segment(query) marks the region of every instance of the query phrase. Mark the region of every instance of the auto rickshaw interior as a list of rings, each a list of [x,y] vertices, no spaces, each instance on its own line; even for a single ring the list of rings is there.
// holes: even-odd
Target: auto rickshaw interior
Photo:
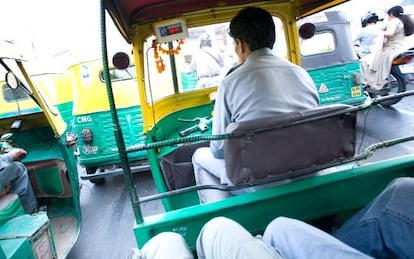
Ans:
[[[76,240],[80,230],[80,219],[79,186],[76,164],[72,145],[77,141],[71,135],[65,135],[66,125],[59,113],[45,93],[34,85],[24,68],[22,61],[10,58],[1,60],[2,66],[1,70],[5,80],[1,84],[0,103],[0,133],[1,152],[6,153],[15,147],[22,148],[27,151],[27,156],[19,158],[27,168],[29,179],[37,200],[38,208],[43,211],[31,215],[25,214],[23,210],[10,210],[8,203],[3,203],[0,212],[0,234],[2,238],[0,242],[0,250],[9,258],[28,257],[33,253],[35,257],[42,253],[51,258],[65,256],[70,250]]]
[[[167,1],[157,4],[136,2],[104,1],[120,32],[132,45],[137,72],[138,84],[144,121],[144,131],[147,136],[145,145],[140,145],[136,149],[147,149],[152,174],[158,194],[137,199],[135,205],[157,199],[162,199],[165,211],[158,215],[144,217],[136,212],[135,236],[140,248],[153,236],[164,231],[174,231],[182,234],[191,248],[195,249],[195,240],[203,224],[217,215],[233,218],[253,234],[260,234],[271,220],[279,215],[296,218],[311,222],[327,230],[335,228],[374,197],[394,178],[400,176],[413,176],[413,162],[399,158],[383,162],[380,167],[374,163],[358,163],[371,153],[355,154],[356,132],[356,113],[360,107],[347,105],[321,107],[315,111],[307,111],[289,114],[282,118],[270,118],[233,125],[235,130],[223,135],[211,136],[211,125],[205,121],[213,116],[214,95],[217,90],[218,80],[202,87],[198,86],[199,78],[187,66],[196,55],[201,35],[209,33],[213,45],[225,58],[222,77],[237,61],[233,53],[232,41],[226,32],[228,22],[243,7],[254,5],[268,10],[274,17],[276,25],[277,45],[273,50],[278,55],[296,64],[301,63],[300,42],[298,35],[297,18],[314,9],[306,4],[321,6],[321,10],[344,1],[291,1],[229,2],[217,7],[211,0],[196,3]],[[207,146],[209,140],[226,139],[230,160],[225,162],[229,170],[234,166],[234,172],[241,172],[240,166],[263,175],[245,174],[237,182],[237,186],[222,186],[218,182],[195,187],[191,157],[198,146]],[[200,204],[197,192],[209,188],[221,190],[225,193],[248,187],[258,187],[254,191],[230,196],[215,202]],[[311,39],[318,25],[302,28],[306,38]],[[279,154],[288,156],[282,159],[283,170],[277,171],[277,158]],[[188,130],[201,122],[205,125],[194,131]],[[171,29],[171,35],[177,33],[178,39],[161,31]],[[265,170],[266,165],[273,166],[271,174]],[[179,7],[188,10],[174,13]],[[252,137],[257,141],[257,145],[251,143]],[[203,9],[197,5],[207,5]],[[187,136],[181,132],[191,132]],[[188,4],[187,9],[183,7],[184,3]],[[161,37],[155,32],[159,29]],[[243,157],[244,152],[250,156]]]
[[[232,40],[227,31],[231,15],[226,10],[213,15],[216,23],[198,26],[196,22],[190,19],[168,19],[152,24],[152,28],[140,27],[148,31],[140,35],[150,35],[142,37],[143,43],[142,50],[135,51],[143,54],[143,73],[145,89],[145,99],[141,99],[143,110],[148,110],[146,121],[146,131],[152,142],[176,139],[187,136],[184,132],[188,132],[190,136],[199,134],[206,135],[211,134],[211,119],[213,111],[214,97],[219,82],[233,66],[237,65],[237,58],[234,53]],[[159,183],[158,188],[163,191],[195,185],[191,160],[192,154],[197,147],[208,145],[208,141],[200,139],[197,144],[186,143],[178,145],[166,145],[159,148],[155,151],[147,150],[160,161],[160,172],[165,183]],[[216,81],[210,81],[208,85],[199,86],[199,79],[195,71],[189,71],[189,65],[199,50],[200,41],[207,33],[210,37],[212,47],[224,58],[224,65]],[[295,59],[294,53],[288,44],[295,46],[294,39],[287,31],[286,23],[289,19],[283,11],[288,10],[289,6],[281,4],[281,10],[275,12],[274,20],[276,27],[276,41],[273,50],[276,55],[289,59]],[[300,35],[308,39],[313,37],[316,29],[314,23],[306,23],[299,28]],[[180,197],[180,203],[187,199],[184,206],[198,203],[197,195],[192,194],[186,198]],[[156,32],[171,29],[182,33],[166,33],[164,34]],[[172,102],[176,103],[175,108],[164,109]],[[201,121],[203,121],[203,130],[199,130]],[[230,18],[225,18],[227,14]]]

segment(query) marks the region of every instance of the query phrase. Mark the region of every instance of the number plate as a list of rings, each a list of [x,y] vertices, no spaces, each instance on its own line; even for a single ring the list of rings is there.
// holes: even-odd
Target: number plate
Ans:
[[[351,90],[351,96],[353,97],[357,97],[361,96],[361,87],[357,86],[358,87],[352,87]]]
[[[401,65],[399,66],[401,73],[406,74],[410,73],[414,73],[414,63],[408,63],[410,64]]]

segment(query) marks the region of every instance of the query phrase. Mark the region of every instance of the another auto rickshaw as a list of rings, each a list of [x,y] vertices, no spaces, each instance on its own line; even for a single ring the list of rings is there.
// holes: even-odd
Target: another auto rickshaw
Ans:
[[[122,173],[118,151],[111,121],[111,115],[103,76],[102,59],[97,59],[75,63],[69,67],[69,72],[72,82],[74,100],[73,109],[73,130],[79,137],[78,147],[79,161],[80,165],[85,168],[86,174],[81,175],[81,179],[87,179],[96,184],[103,183],[106,176],[120,174]],[[136,87],[136,73],[134,65],[131,65],[125,69],[110,68],[110,73],[116,105],[118,115],[121,122],[123,135],[128,147],[140,144],[145,143],[145,136],[143,133],[143,121],[140,106],[138,89]],[[149,167],[145,150],[128,154],[130,161],[134,163],[133,170],[135,172],[148,171]]]
[[[77,167],[77,163],[73,148],[77,141],[76,136],[67,132],[67,125],[57,109],[49,98],[54,95],[53,88],[48,89],[48,93],[30,78],[29,73],[25,68],[23,59],[12,42],[1,40],[0,45],[0,75],[2,79],[0,85],[0,135],[1,152],[6,153],[15,147],[24,148],[28,154],[20,160],[27,168],[29,176],[38,204],[37,212],[33,214],[25,214],[17,195],[9,193],[0,198],[0,258],[65,258],[75,243],[80,233],[81,221],[81,215],[79,198],[80,190]]]
[[[354,50],[352,43],[352,38],[350,30],[350,23],[343,12],[337,11],[329,11],[327,12],[321,12],[299,20],[300,25],[311,21],[315,26],[315,35],[308,39],[300,38],[301,64],[310,74],[314,80],[317,86],[320,97],[321,105],[327,105],[336,103],[355,104],[362,104],[366,99],[360,80],[360,73],[359,60]]]

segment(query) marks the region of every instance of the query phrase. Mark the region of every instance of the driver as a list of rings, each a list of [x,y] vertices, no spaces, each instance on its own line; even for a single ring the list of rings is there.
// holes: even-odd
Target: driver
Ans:
[[[250,7],[242,10],[230,22],[229,34],[233,38],[235,51],[241,64],[224,78],[219,86],[215,103],[212,126],[212,134],[225,134],[226,128],[230,123],[266,117],[294,111],[299,111],[319,107],[319,98],[315,84],[306,70],[288,61],[273,54],[272,49],[276,39],[276,30],[272,15],[262,8]],[[203,147],[196,150],[192,159],[196,181],[198,185],[205,183],[203,179],[208,179],[214,176],[219,179],[221,184],[233,185],[227,177],[224,159],[224,141],[211,141],[210,148]],[[209,199],[214,191],[220,196],[220,191],[207,190],[199,192],[201,202],[209,202],[218,198]],[[207,198],[206,192],[210,193]]]
[[[21,156],[22,157],[28,154],[24,149],[18,148],[12,148],[8,153],[0,154],[0,197],[1,197],[9,193],[13,193],[18,195],[20,199],[22,205],[26,213],[30,214],[34,213],[37,209],[37,201],[32,188],[28,175],[27,169],[24,164],[19,161]]]

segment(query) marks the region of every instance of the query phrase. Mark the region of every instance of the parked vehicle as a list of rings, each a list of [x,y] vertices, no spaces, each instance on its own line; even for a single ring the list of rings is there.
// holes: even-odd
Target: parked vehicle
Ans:
[[[228,64],[233,64],[232,43],[226,32],[228,22],[245,6],[257,6],[267,9],[274,17],[277,30],[277,50],[279,55],[297,64],[301,62],[298,30],[296,20],[346,1],[281,0],[277,1],[146,1],[102,0],[101,28],[105,29],[105,11],[108,11],[125,40],[132,44],[142,113],[144,122],[145,143],[128,149],[119,131],[115,130],[117,144],[125,179],[135,216],[134,231],[138,247],[142,247],[149,239],[160,232],[173,231],[182,234],[190,248],[194,250],[197,236],[204,223],[216,216],[226,216],[237,221],[253,234],[262,233],[268,223],[274,218],[281,215],[301,219],[311,223],[317,221],[322,222],[327,229],[335,229],[358,209],[365,205],[393,179],[402,176],[414,176],[414,156],[410,154],[384,161],[356,163],[367,158],[377,149],[409,140],[414,136],[379,143],[359,154],[355,153],[357,111],[368,107],[381,99],[355,106],[343,104],[322,106],[317,109],[273,118],[268,120],[257,120],[233,124],[235,130],[223,135],[212,135],[208,120],[212,117],[214,97],[218,85],[197,89],[184,87],[181,76],[185,69],[185,56],[190,55],[197,50],[195,41],[202,32],[210,31],[214,40],[213,45],[222,51]],[[227,171],[236,174],[243,174],[244,178],[252,181],[241,181],[230,187],[217,183],[200,186],[195,185],[191,158],[195,148],[208,145],[209,140],[225,139]],[[152,174],[158,194],[139,198],[132,180],[127,153],[147,149]],[[232,196],[222,200],[201,205],[196,191],[213,188],[227,192],[248,187],[257,187],[264,184],[268,185],[256,191]],[[140,204],[161,198],[165,211],[158,215],[142,217]],[[108,63],[105,30],[102,30],[102,59],[104,66],[104,78],[110,78]],[[111,91],[111,81],[105,80],[115,129],[120,129]],[[128,55],[124,53],[113,56],[115,68],[126,68]],[[190,129],[200,128],[189,135],[180,134]],[[338,73],[338,77],[350,75]],[[270,169],[263,169],[264,165],[269,165]],[[335,222],[326,219],[335,217]],[[381,98],[387,100],[395,96]],[[409,95],[407,92],[397,96]],[[279,158],[282,163],[275,163]]]
[[[24,214],[19,199],[13,201],[13,204],[3,197],[0,200],[2,204],[0,211],[0,258],[65,258],[75,243],[80,232],[81,218],[79,195],[80,191],[76,159],[74,155],[73,146],[76,142],[76,136],[67,132],[67,125],[49,97],[54,95],[52,87],[47,93],[30,79],[29,72],[25,70],[23,59],[12,43],[5,41],[0,41],[0,76],[6,80],[0,82],[0,143],[2,147],[19,147],[25,149],[28,153],[26,157],[21,160],[28,169],[30,181],[36,196],[39,208],[41,212],[30,215]]]
[[[88,179],[95,184],[103,183],[106,176],[110,175],[121,174],[123,169],[119,166],[120,160],[116,143],[108,99],[103,76],[102,63],[101,59],[85,61],[73,64],[69,68],[69,73],[72,79],[73,95],[74,99],[73,110],[73,130],[79,137],[78,147],[79,161],[80,165],[85,168],[86,174],[81,175],[81,179]],[[125,69],[110,68],[110,73],[116,105],[117,111],[121,124],[122,133],[128,147],[146,142],[143,132],[143,121],[140,106],[138,89],[136,87],[136,79],[135,66],[132,65]],[[146,150],[142,151],[129,153],[129,160],[134,163],[133,171],[138,172],[150,170],[147,160]]]

